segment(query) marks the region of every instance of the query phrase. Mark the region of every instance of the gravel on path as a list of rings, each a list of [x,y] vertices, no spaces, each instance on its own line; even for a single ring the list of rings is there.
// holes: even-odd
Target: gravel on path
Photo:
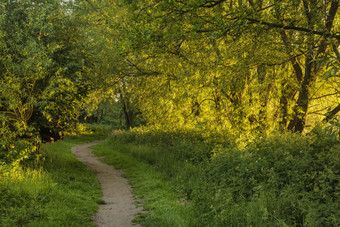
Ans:
[[[72,148],[72,151],[78,159],[88,166],[88,168],[94,171],[96,176],[99,180],[102,188],[104,204],[100,205],[97,213],[94,218],[94,222],[100,227],[128,227],[133,226],[131,222],[136,213],[142,212],[140,208],[136,208],[133,197],[131,193],[131,189],[126,178],[122,177],[123,171],[115,169],[113,166],[106,164],[100,161],[99,158],[93,155],[89,147],[105,141],[101,140],[90,143],[79,145]]]

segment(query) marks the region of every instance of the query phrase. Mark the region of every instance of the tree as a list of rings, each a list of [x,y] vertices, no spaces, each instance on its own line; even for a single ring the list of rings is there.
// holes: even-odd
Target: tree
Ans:
[[[339,1],[266,1],[230,1],[226,0],[216,1],[209,0],[201,1],[196,0],[184,1],[151,1],[121,3],[129,10],[124,19],[118,22],[122,31],[123,39],[127,46],[125,55],[135,70],[135,74],[145,78],[145,83],[139,95],[144,97],[144,104],[148,103],[145,99],[158,99],[157,103],[149,102],[155,108],[162,108],[161,102],[166,99],[163,111],[152,110],[158,119],[167,113],[183,122],[188,122],[188,117],[194,117],[196,122],[211,122],[215,115],[217,122],[239,128],[249,127],[262,130],[280,124],[282,129],[287,129],[301,133],[305,128],[307,119],[312,122],[311,113],[316,112],[331,116],[334,111],[328,114],[324,111],[326,102],[328,107],[334,106],[334,102],[316,101],[314,94],[333,100],[338,93],[329,93],[326,88],[330,85],[322,85],[322,77],[326,68],[317,62],[333,51],[331,44],[339,42],[338,27],[335,22],[339,20],[338,9]],[[158,98],[144,94],[147,87],[153,91],[148,93],[158,94]],[[179,107],[175,97],[185,98]],[[177,83],[183,88],[174,89]],[[143,108],[150,112],[153,107]],[[320,111],[315,109],[315,105],[319,106]],[[271,117],[268,113],[275,111]],[[313,101],[313,108],[309,106]]]
[[[134,127],[137,124],[136,121],[140,112],[137,107],[136,100],[130,85],[134,82],[134,77],[139,75],[134,69],[127,57],[126,49],[128,48],[125,43],[118,24],[117,24],[124,12],[117,10],[118,6],[114,3],[110,1],[78,1],[78,13],[86,23],[86,33],[91,39],[91,46],[95,55],[93,63],[93,70],[94,78],[98,81],[96,90],[91,96],[88,105],[92,109],[101,108],[100,104],[107,103],[118,103],[121,108],[122,115],[127,129]]]
[[[87,38],[78,25],[75,17],[70,11],[67,5],[63,5],[60,1],[23,1],[1,0],[0,5],[1,10],[0,17],[0,109],[2,125],[15,133],[11,135],[18,141],[22,139],[36,140],[37,134],[44,142],[60,138],[63,131],[70,129],[77,119],[79,102],[86,96],[92,86],[89,75],[90,58],[87,51]],[[11,145],[5,142],[9,135],[8,131],[0,134],[5,151]]]

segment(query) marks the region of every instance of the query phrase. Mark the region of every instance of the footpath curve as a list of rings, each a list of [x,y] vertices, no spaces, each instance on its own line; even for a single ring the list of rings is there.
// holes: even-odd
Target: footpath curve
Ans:
[[[142,211],[134,205],[134,201],[128,181],[123,176],[122,178],[123,171],[115,169],[114,167],[99,161],[97,157],[93,155],[89,147],[105,141],[101,140],[76,146],[71,149],[78,159],[88,166],[88,168],[94,171],[96,176],[100,182],[103,194],[103,199],[106,203],[99,206],[99,209],[94,218],[94,222],[101,227],[128,227],[132,226],[131,222],[135,214]]]

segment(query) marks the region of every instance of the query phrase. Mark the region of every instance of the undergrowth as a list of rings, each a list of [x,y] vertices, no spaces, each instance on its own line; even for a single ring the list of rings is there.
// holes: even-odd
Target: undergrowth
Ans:
[[[126,132],[117,132],[110,138],[106,144],[99,145],[97,155],[104,156],[107,162],[116,165],[123,162],[120,167],[125,169],[136,194],[144,196],[144,208],[151,211],[140,216],[137,221],[145,226],[340,226],[340,187],[339,183],[340,169],[340,147],[336,132],[316,131],[307,135],[293,134],[289,133],[258,137],[251,142],[241,146],[231,137],[219,135],[208,137],[196,132],[175,131],[167,132],[151,129],[139,129]],[[170,193],[171,197],[163,195]]]
[[[77,136],[67,136],[64,140],[49,144],[42,145],[40,152],[40,159],[29,160],[19,163],[1,164],[0,169],[0,226],[94,226],[91,215],[94,215],[100,202],[101,192],[99,183],[95,177],[93,172],[88,170],[86,166],[76,159],[76,158],[71,152],[71,147],[94,140],[105,138],[107,135],[103,133],[101,135],[96,134]]]

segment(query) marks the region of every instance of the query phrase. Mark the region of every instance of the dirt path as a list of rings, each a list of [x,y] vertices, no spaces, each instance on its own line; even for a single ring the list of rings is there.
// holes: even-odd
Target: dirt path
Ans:
[[[98,158],[93,155],[89,147],[104,141],[93,141],[95,142],[80,145],[73,147],[72,151],[77,157],[81,161],[87,165],[90,169],[94,170],[97,178],[99,179],[103,193],[103,200],[107,203],[103,205],[100,205],[99,210],[94,219],[95,223],[99,226],[112,227],[125,227],[132,226],[131,221],[136,213],[141,211],[135,207],[133,197],[131,193],[131,189],[126,179],[122,177],[123,171],[117,170],[112,166],[106,164],[98,160]]]

